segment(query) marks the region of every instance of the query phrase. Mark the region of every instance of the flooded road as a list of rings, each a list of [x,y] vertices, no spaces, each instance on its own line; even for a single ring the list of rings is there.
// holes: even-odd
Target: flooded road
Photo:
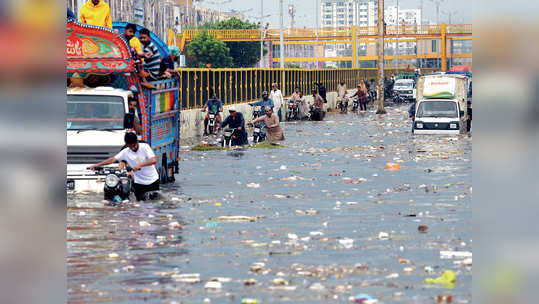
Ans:
[[[129,203],[120,207],[107,206],[100,195],[68,194],[68,225],[67,240],[68,297],[70,303],[240,303],[251,303],[246,298],[255,299],[260,303],[348,303],[359,294],[367,294],[381,303],[436,303],[440,297],[451,296],[452,303],[470,303],[472,278],[471,258],[446,257],[445,251],[472,252],[471,169],[472,137],[411,136],[406,106],[387,108],[389,114],[379,117],[371,111],[362,115],[329,113],[324,122],[300,122],[283,124],[286,148],[237,151],[182,152],[182,160],[175,184],[166,188],[167,198],[163,201],[147,203]],[[424,279],[440,277],[445,270],[451,270],[457,275],[454,286],[424,283]],[[400,170],[386,170],[387,163],[400,164]]]

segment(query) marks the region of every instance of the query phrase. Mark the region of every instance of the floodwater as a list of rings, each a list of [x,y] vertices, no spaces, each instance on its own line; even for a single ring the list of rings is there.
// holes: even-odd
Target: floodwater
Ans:
[[[323,122],[284,123],[286,148],[199,152],[184,151],[175,184],[166,188],[167,198],[162,201],[109,206],[96,194],[68,194],[67,270],[69,303],[240,303],[247,298],[257,299],[259,303],[350,303],[351,298],[360,293],[368,294],[382,303],[436,303],[439,296],[452,296],[453,303],[471,303],[472,266],[470,258],[465,266],[460,258],[441,259],[441,251],[472,251],[471,170],[472,137],[411,136],[406,106],[387,108],[389,114],[379,117],[371,111],[360,115],[329,113]],[[457,277],[454,287],[424,284],[424,279],[439,277],[446,270],[453,270]],[[396,171],[386,170],[386,163],[397,163],[402,167]],[[245,221],[230,221],[222,216],[244,216]]]

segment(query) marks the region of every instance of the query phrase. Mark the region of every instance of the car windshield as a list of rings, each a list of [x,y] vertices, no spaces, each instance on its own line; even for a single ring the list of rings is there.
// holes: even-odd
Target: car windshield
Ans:
[[[395,84],[395,86],[410,88],[413,88],[413,82],[401,82],[397,81]]]
[[[119,96],[78,95],[67,95],[67,130],[119,130],[123,129],[123,119],[125,111],[123,98]]]
[[[456,103],[448,101],[427,101],[420,103],[416,115],[418,118],[425,117],[441,117],[454,118],[458,117],[457,108]]]

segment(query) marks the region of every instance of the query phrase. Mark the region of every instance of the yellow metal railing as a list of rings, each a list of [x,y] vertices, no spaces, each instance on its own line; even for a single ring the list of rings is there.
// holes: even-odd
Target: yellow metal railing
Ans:
[[[180,101],[183,109],[201,108],[210,97],[214,94],[227,105],[247,102],[260,99],[263,91],[270,91],[273,83],[277,83],[285,96],[290,96],[296,86],[307,95],[311,95],[311,89],[315,88],[315,84],[320,82],[324,84],[328,92],[336,91],[339,81],[343,78],[349,88],[355,88],[362,80],[377,79],[377,69],[371,69],[260,69],[256,68],[246,69],[197,69],[181,68],[176,70],[180,73]]]
[[[186,30],[181,34],[185,39],[189,41],[193,39],[197,35],[203,31],[207,31],[208,33],[221,40],[235,40],[239,39],[247,41],[256,40],[260,41],[260,30],[256,29],[244,29],[240,30]]]

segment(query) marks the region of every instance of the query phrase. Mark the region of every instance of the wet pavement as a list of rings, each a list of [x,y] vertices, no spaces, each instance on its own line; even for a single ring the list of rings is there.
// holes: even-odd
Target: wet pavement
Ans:
[[[182,160],[175,184],[166,188],[167,197],[163,201],[107,206],[97,194],[68,194],[67,244],[68,298],[71,303],[241,303],[249,298],[265,303],[348,303],[358,294],[367,294],[381,303],[436,303],[440,301],[470,304],[472,279],[471,258],[472,245],[471,176],[472,137],[411,136],[406,106],[387,108],[389,114],[379,117],[371,111],[360,115],[329,113],[323,122],[284,123],[286,148],[234,151],[182,152]],[[445,270],[452,270],[456,275],[455,285],[426,284],[424,279],[440,277]],[[388,163],[399,164],[401,170],[387,170]]]

